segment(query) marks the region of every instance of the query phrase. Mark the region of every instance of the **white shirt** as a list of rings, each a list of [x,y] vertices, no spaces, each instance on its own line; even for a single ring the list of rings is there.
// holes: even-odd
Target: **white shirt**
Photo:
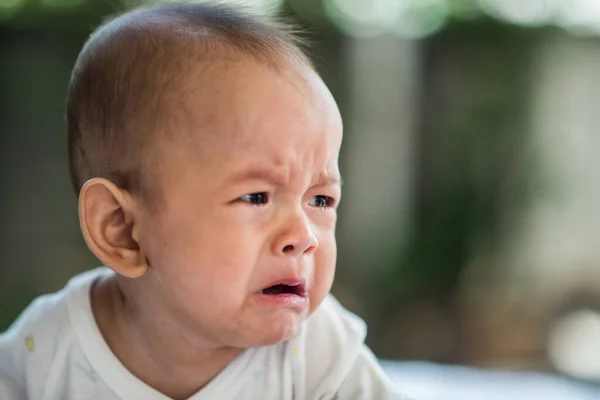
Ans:
[[[61,292],[37,298],[0,338],[0,400],[171,400],[145,383],[129,372],[111,351],[100,332],[93,315],[90,300],[90,286],[100,275],[113,273],[106,268],[100,268],[75,276]],[[187,400],[231,399],[290,400],[321,400],[340,399],[389,400],[402,398],[395,390],[395,385],[385,374],[374,356],[364,343],[366,328],[363,321],[343,308],[333,297],[329,296],[303,325],[298,335],[292,340],[271,346],[246,350],[203,388]]]

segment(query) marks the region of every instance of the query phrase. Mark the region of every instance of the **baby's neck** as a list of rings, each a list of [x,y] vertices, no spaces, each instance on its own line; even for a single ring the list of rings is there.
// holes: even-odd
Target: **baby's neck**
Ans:
[[[169,322],[169,315],[161,315],[161,310],[152,309],[153,318],[130,312],[130,305],[120,289],[116,277],[112,276],[98,282],[93,286],[91,298],[94,315],[101,332],[112,351],[132,374],[156,390],[171,398],[184,400],[200,390],[243,351],[235,348],[204,346],[185,339],[180,330],[173,326],[169,329],[163,329]]]

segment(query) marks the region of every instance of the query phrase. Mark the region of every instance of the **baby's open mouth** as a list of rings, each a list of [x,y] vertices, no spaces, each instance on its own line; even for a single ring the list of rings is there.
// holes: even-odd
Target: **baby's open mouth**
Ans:
[[[267,295],[294,295],[302,297],[306,297],[307,295],[304,281],[297,281],[295,282],[277,283],[262,290],[261,293]]]
[[[307,311],[309,307],[309,297],[307,293],[306,284],[305,280],[288,279],[273,282],[268,286],[259,292],[259,301],[265,306],[277,309],[288,309],[293,310],[297,313],[303,313]]]

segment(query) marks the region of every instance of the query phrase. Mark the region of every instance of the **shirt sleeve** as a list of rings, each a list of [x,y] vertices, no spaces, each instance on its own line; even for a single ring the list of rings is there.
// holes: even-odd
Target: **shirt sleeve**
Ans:
[[[0,371],[0,399],[5,400],[27,400],[26,394],[24,392],[11,377]]]
[[[366,345],[363,345],[352,367],[342,383],[334,400],[369,400],[373,399],[384,400],[410,400],[401,394],[397,384],[390,379],[384,371],[374,355]]]
[[[0,333],[0,400],[27,399],[40,399],[53,364],[60,339],[68,340],[67,319],[66,310],[59,294],[52,294],[39,297],[33,301],[13,323],[6,332]]]

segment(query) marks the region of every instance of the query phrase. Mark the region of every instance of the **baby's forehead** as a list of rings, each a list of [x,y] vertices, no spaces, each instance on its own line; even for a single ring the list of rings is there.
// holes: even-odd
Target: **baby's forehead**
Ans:
[[[228,191],[245,181],[259,180],[278,184],[325,181],[331,176],[339,175],[337,163],[341,140],[341,118],[329,91],[322,89],[314,77],[295,77],[300,83],[254,62],[246,60],[231,66],[226,70],[215,71],[213,77],[219,77],[185,95],[180,114],[182,123],[173,125],[182,133],[177,141],[170,141],[175,150],[165,155],[177,166],[168,170],[176,174],[187,168],[186,175],[197,175],[204,185]],[[191,74],[185,83],[192,87],[198,83]],[[242,175],[248,179],[236,179],[235,175]]]
[[[184,134],[183,147],[204,153],[208,150],[216,154],[222,154],[232,148],[242,148],[247,151],[265,151],[267,144],[271,144],[271,149],[275,150],[294,139],[305,142],[309,146],[315,138],[312,133],[322,136],[341,130],[341,117],[332,96],[318,77],[304,76],[285,76],[258,65],[250,60],[231,67],[226,73],[223,69],[208,73],[201,68],[199,74],[203,76],[197,79],[192,73],[185,81],[186,89],[182,91],[172,109],[174,123],[169,125],[171,130]]]
[[[316,74],[304,74],[298,71],[281,74],[250,62],[241,63],[227,73],[221,71],[214,75],[219,78],[212,81],[209,87],[188,98],[188,115],[193,116],[199,128],[206,124],[210,131],[219,138],[234,140],[238,144],[251,147],[261,140],[265,140],[262,134],[270,130],[278,130],[277,142],[286,141],[288,135],[298,130],[327,132],[332,125],[341,124],[341,119],[337,106],[329,91]]]

